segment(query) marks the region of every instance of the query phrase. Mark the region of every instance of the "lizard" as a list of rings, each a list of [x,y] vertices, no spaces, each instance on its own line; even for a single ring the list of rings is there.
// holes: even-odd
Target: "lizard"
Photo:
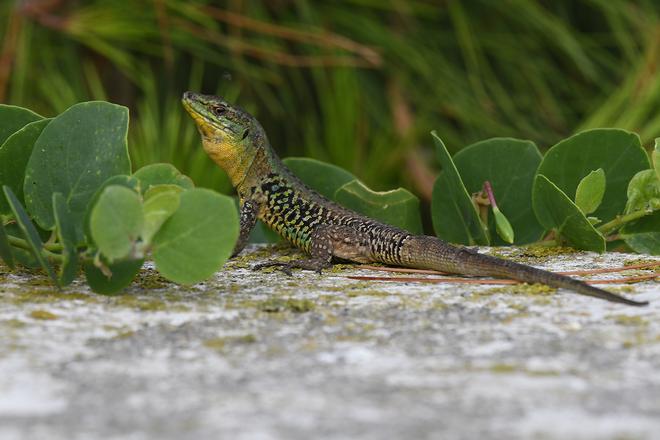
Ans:
[[[271,146],[262,125],[251,114],[217,96],[186,92],[182,96],[182,104],[194,121],[200,134],[204,150],[215,163],[225,170],[239,197],[240,213],[240,225],[239,236],[232,257],[241,252],[247,243],[249,234],[259,219],[285,239],[308,254],[309,258],[283,262],[273,261],[258,265],[255,269],[274,266],[289,274],[293,268],[321,271],[339,260],[361,263],[376,262],[395,266],[433,270],[470,276],[488,276],[512,279],[528,283],[540,283],[556,288],[564,288],[582,294],[618,303],[636,306],[648,305],[647,301],[636,301],[593,286],[573,278],[512,261],[480,253],[472,248],[450,244],[434,236],[415,235],[402,229],[382,223],[341,206],[308,187],[285,166]]]

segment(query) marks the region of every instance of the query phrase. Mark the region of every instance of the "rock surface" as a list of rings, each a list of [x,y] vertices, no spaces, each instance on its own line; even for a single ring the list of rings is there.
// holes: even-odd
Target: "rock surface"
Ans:
[[[660,287],[655,281],[608,287],[634,298],[652,301],[648,308],[627,307],[561,291],[555,294],[535,287],[499,287],[463,284],[433,284],[347,280],[347,275],[394,275],[342,266],[322,275],[297,271],[292,278],[278,272],[253,272],[248,266],[274,256],[271,248],[253,247],[206,283],[182,288],[161,279],[149,265],[123,295],[108,297],[92,294],[80,280],[60,294],[37,274],[0,272],[0,439],[140,439],[225,438],[229,439],[452,438],[656,438],[660,429]],[[515,249],[496,252],[551,270],[568,270],[619,266],[641,258],[637,255],[584,253],[537,256]],[[653,273],[649,269],[591,276],[600,280]],[[291,251],[277,250],[274,254],[287,259]]]

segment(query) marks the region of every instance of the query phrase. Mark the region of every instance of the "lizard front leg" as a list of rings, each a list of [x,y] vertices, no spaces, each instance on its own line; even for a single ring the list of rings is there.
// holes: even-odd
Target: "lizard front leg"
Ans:
[[[257,218],[258,207],[256,202],[252,200],[245,200],[241,202],[240,217],[240,230],[238,239],[235,246],[231,257],[234,257],[242,251],[247,244],[250,233],[254,229]]]
[[[320,274],[324,269],[332,266],[332,257],[358,262],[366,262],[370,261],[368,250],[368,242],[365,237],[352,227],[336,225],[321,225],[310,235],[310,258],[296,260],[288,262],[272,261],[256,265],[252,268],[256,270],[268,267],[276,267],[290,276],[293,268],[316,271]]]

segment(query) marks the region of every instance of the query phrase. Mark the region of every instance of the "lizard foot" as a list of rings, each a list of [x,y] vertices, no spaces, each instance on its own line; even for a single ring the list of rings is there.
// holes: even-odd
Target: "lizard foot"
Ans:
[[[258,264],[252,267],[253,270],[259,270],[270,267],[274,267],[292,277],[292,269],[297,268],[305,270],[311,270],[321,274],[323,269],[332,266],[331,262],[318,259],[299,259],[301,260],[288,261],[290,262],[272,261]]]

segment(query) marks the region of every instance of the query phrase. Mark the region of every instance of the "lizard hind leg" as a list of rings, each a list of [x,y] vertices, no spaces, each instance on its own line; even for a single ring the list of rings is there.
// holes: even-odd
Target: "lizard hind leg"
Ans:
[[[369,262],[369,257],[367,241],[356,229],[347,226],[333,225],[324,225],[317,228],[310,236],[310,258],[295,260],[288,262],[272,261],[256,265],[252,269],[257,270],[269,267],[275,267],[291,276],[291,269],[297,268],[316,271],[320,274],[324,269],[332,266],[332,257],[358,262]]]

